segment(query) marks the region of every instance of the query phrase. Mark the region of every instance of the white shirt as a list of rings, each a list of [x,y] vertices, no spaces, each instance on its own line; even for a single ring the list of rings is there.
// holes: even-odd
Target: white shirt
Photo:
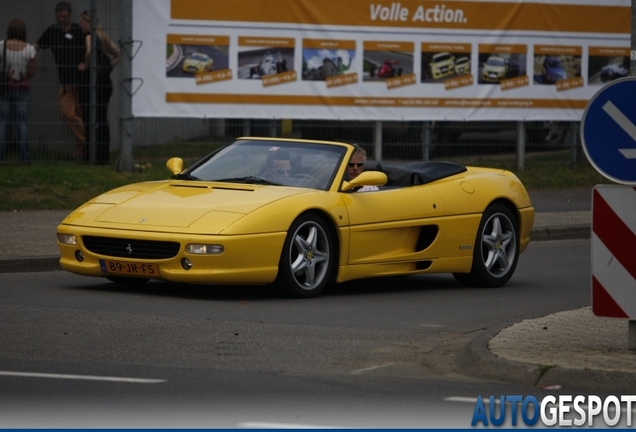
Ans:
[[[10,78],[18,81],[27,79],[27,71],[29,62],[36,56],[36,51],[33,45],[27,43],[23,49],[19,51],[14,51],[8,48],[6,50],[6,55],[8,68],[6,70],[13,70],[13,74]],[[3,58],[4,48],[5,41],[0,41],[0,63],[3,63]],[[4,70],[1,67],[0,70]]]
[[[357,190],[357,192],[361,192],[378,191],[379,189],[379,187],[375,186],[366,185]]]

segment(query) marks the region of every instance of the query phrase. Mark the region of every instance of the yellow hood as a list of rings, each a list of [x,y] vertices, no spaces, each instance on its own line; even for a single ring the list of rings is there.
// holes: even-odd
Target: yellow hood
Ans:
[[[295,195],[308,191],[306,189],[271,186],[220,183],[174,181],[151,184],[148,188],[149,183],[126,186],[101,195],[74,212],[63,222],[73,224],[90,224],[95,221],[101,225],[128,225],[131,229],[172,228],[192,228],[201,229],[207,232],[219,232],[241,217],[267,204],[289,196]]]

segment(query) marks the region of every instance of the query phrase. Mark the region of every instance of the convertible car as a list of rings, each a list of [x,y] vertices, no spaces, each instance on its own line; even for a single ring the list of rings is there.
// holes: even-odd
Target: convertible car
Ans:
[[[514,273],[520,254],[528,244],[535,213],[526,190],[515,175],[505,170],[462,166],[451,162],[365,162],[365,171],[352,180],[347,175],[347,166],[355,147],[349,143],[287,139],[244,137],[231,142],[184,169],[182,159],[172,158],[166,164],[173,174],[169,180],[133,184],[112,190],[87,202],[64,219],[57,229],[62,268],[72,273],[105,278],[120,284],[141,284],[151,279],[200,284],[248,284],[269,285],[292,297],[317,296],[327,285],[360,278],[431,273],[452,273],[459,283],[479,287],[496,287],[505,284]],[[273,180],[267,173],[272,159],[285,169],[273,169],[282,175]],[[377,192],[359,192],[361,186],[379,186]]]

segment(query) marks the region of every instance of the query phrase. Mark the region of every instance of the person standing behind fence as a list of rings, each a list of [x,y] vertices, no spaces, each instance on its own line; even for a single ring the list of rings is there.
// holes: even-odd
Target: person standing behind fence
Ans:
[[[30,85],[28,80],[34,76],[36,67],[36,51],[33,45],[26,42],[26,25],[24,21],[18,18],[14,18],[9,23],[7,30],[7,37],[4,41],[0,41],[0,59],[2,66],[0,73],[6,73],[7,80],[6,89],[0,96],[0,160],[4,160],[7,135],[7,126],[9,122],[12,109],[14,110],[21,160],[22,164],[30,164],[28,128],[27,122],[30,97]]]
[[[113,87],[110,75],[114,66],[118,64],[120,59],[120,50],[101,26],[96,18],[95,23],[95,32],[97,36],[96,44],[96,87],[95,96],[96,113],[95,117],[96,129],[95,133],[96,149],[96,164],[107,164],[109,157],[110,133],[108,118],[108,104],[113,92]],[[86,49],[84,62],[79,65],[80,71],[89,71],[91,48],[91,16],[89,11],[85,11],[80,14],[79,23],[85,35],[85,41]],[[82,101],[84,117],[87,125],[90,118],[90,88],[85,86],[80,100]],[[86,137],[90,136],[88,127],[86,127]]]
[[[71,21],[71,4],[67,1],[60,1],[55,7],[56,24],[49,26],[42,34],[35,44],[36,49],[51,49],[57,67],[60,87],[58,91],[58,100],[63,118],[66,123],[75,136],[76,140],[75,151],[75,160],[82,161],[86,152],[86,141],[84,124],[79,103],[79,87],[83,85],[83,77],[78,68],[84,57],[84,41],[82,31],[78,24]]]

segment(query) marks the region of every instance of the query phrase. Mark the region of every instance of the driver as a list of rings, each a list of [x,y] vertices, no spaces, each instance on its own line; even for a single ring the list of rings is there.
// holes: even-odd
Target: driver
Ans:
[[[284,151],[277,150],[268,154],[265,170],[264,178],[270,181],[278,182],[284,179],[289,178],[292,170],[289,151],[282,150]]]
[[[362,147],[357,144],[353,144],[355,149],[353,153],[347,166],[347,173],[350,180],[354,179],[361,174],[364,170],[364,164],[366,160],[366,151]],[[376,191],[380,189],[376,186],[366,185],[355,189],[355,191],[360,192]]]

